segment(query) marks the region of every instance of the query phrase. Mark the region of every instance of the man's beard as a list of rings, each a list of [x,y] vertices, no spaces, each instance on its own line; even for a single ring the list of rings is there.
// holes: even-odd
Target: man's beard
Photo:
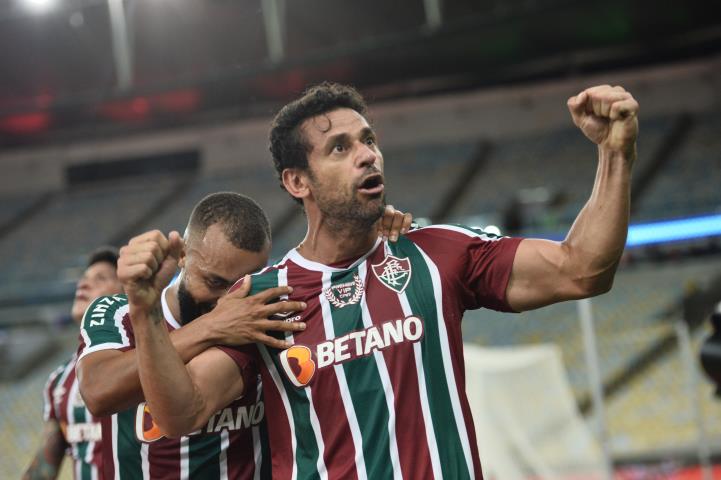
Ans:
[[[178,287],[178,293],[177,293],[180,311],[180,323],[183,325],[187,324],[202,315],[212,310],[213,305],[208,303],[200,303],[195,301],[195,300],[186,288],[184,282],[181,280]]]
[[[347,199],[341,199],[339,195],[327,194],[319,194],[324,191],[328,193],[329,189],[322,185],[321,188],[316,188],[315,197],[317,205],[325,220],[330,228],[337,231],[348,230],[360,233],[364,233],[371,229],[377,221],[383,214],[385,207],[385,195],[381,194],[378,198],[374,198],[363,201],[358,198],[356,185]]]

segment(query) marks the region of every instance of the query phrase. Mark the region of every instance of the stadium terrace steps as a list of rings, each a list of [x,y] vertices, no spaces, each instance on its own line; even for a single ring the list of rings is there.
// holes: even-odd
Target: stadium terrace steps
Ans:
[[[721,211],[721,134],[721,113],[714,111],[696,117],[693,128],[689,133],[685,142],[672,157],[666,166],[659,174],[655,182],[650,185],[647,193],[638,206],[636,217],[639,220],[649,220],[709,213]]]
[[[635,268],[622,270],[618,273],[612,291],[607,294],[592,299],[595,327],[598,338],[599,352],[603,360],[602,369],[604,378],[611,377],[624,369],[637,354],[674,330],[671,319],[663,317],[670,307],[679,303],[685,291],[709,281],[721,270],[721,257],[711,259],[693,260],[656,265],[646,265]],[[566,302],[521,314],[504,314],[487,310],[467,312],[463,324],[465,338],[483,345],[495,346],[547,342],[558,343],[562,347],[564,359],[575,394],[580,398],[588,388],[587,376],[578,317],[575,302]]]
[[[649,264],[622,270],[618,273],[612,292],[592,299],[594,323],[602,374],[606,385],[635,366],[636,361],[660,342],[673,337],[675,316],[669,316],[686,292],[705,287],[721,270],[721,257],[671,262],[659,265]],[[679,428],[679,444],[689,444],[693,441],[694,429],[691,406],[688,402],[684,372],[675,345],[664,354],[651,362],[640,375],[632,375],[608,397],[608,415],[614,449],[635,454],[670,447],[675,438],[674,429]],[[586,401],[589,388],[581,331],[575,302],[566,302],[517,315],[481,310],[466,313],[463,324],[464,338],[486,346],[494,346],[551,342],[560,345],[571,385],[578,400]],[[716,438],[721,438],[721,401],[711,400],[712,387],[702,379],[705,412],[710,432]],[[696,347],[705,333],[696,333]]]
[[[119,182],[106,182],[75,188],[59,193],[49,205],[0,241],[0,261],[3,266],[0,282],[0,304],[11,300],[23,303],[23,299],[35,301],[43,297],[57,298],[72,295],[77,274],[77,269],[83,266],[90,251],[106,243],[142,216],[150,205],[175,187],[176,178],[143,177]]]
[[[267,214],[271,225],[280,218],[291,203],[291,198],[281,190],[270,169],[254,168],[243,171],[236,169],[198,177],[190,186],[187,191],[173,201],[172,206],[155,218],[150,219],[146,225],[148,229],[155,228],[167,233],[172,230],[183,232],[193,207],[208,194],[224,191],[236,192],[249,196],[258,202]]]
[[[594,146],[572,126],[549,133],[538,134],[495,143],[484,172],[476,177],[452,213],[451,220],[463,222],[467,219],[480,216],[497,225],[503,223],[503,214],[520,195],[528,194],[546,195],[554,205],[549,208],[540,208],[524,218],[526,232],[537,231],[562,230],[570,225],[580,209],[589,197],[596,171],[596,155]],[[643,132],[638,141],[639,158],[635,167],[636,171],[645,170],[658,146],[673,125],[673,116],[643,119]]]

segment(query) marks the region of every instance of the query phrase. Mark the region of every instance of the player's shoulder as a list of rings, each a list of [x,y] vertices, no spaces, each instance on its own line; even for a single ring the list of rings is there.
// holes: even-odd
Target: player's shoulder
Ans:
[[[75,359],[71,357],[61,364],[56,367],[48,376],[46,383],[46,387],[50,388],[54,387],[57,380],[62,376],[65,371],[70,365],[73,361]]]
[[[267,266],[262,269],[250,274],[251,284],[251,294],[260,290],[277,286],[278,271],[283,268],[284,263],[280,262],[272,265]],[[233,284],[228,291],[228,293],[232,293],[242,286],[245,281],[245,277],[242,277]]]
[[[406,236],[413,241],[418,240],[437,239],[437,240],[457,238],[461,239],[466,238],[476,238],[486,241],[496,241],[505,238],[501,235],[485,230],[479,227],[475,227],[459,224],[434,224],[414,229],[409,231]]]
[[[102,296],[95,299],[88,307],[83,317],[82,323],[83,327],[91,326],[97,324],[100,319],[113,318],[117,315],[126,313],[128,309],[128,300],[126,294],[116,294],[112,295]]]

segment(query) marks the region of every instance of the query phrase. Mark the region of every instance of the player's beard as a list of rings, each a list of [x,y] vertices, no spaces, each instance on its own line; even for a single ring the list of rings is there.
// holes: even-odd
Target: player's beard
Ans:
[[[183,325],[187,324],[202,315],[212,310],[213,305],[203,302],[197,302],[192,296],[185,286],[185,282],[181,280],[178,287],[178,294],[177,292],[180,312],[180,323]]]
[[[314,187],[314,196],[317,206],[329,228],[336,231],[350,231],[362,234],[370,230],[383,214],[385,207],[385,195],[381,193],[378,197],[370,198],[362,198],[358,192],[358,185],[353,185],[345,192],[334,186],[330,187],[320,182],[311,174],[311,181]]]

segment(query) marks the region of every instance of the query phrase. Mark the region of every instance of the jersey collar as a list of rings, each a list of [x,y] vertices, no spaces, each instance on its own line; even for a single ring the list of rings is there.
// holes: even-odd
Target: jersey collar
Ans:
[[[163,314],[167,323],[168,323],[175,329],[181,328],[181,326],[175,318],[172,313],[168,305],[166,298],[166,294],[168,290],[173,283],[172,281],[170,284],[163,289],[161,296],[161,302]]]
[[[339,268],[330,266],[317,262],[312,261],[307,259],[300,254],[296,248],[289,251],[286,258],[301,267],[307,270],[329,273],[341,272],[344,271],[354,269],[368,258],[378,247],[381,242],[382,244],[382,240],[379,236],[376,240],[373,246],[363,255],[357,259],[351,264],[344,268]]]

